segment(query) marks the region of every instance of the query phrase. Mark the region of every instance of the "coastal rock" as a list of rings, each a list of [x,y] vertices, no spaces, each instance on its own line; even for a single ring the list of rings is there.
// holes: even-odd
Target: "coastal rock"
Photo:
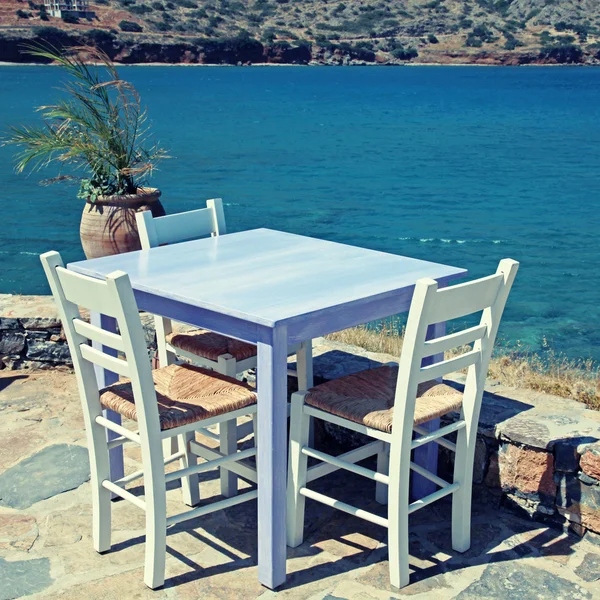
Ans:
[[[582,481],[581,477],[569,474],[555,476],[558,486],[556,497],[556,504],[559,508],[562,515],[569,520],[595,532],[600,532],[600,484]]]
[[[587,553],[584,558],[583,562],[575,569],[575,573],[582,579],[587,582],[592,582],[600,579],[600,555],[593,553]]]
[[[456,600],[479,600],[483,598],[487,600],[541,600],[548,598],[569,598],[573,600],[586,600],[592,598],[591,594],[581,587],[561,577],[531,566],[514,562],[493,563],[487,566],[479,580],[472,583],[464,590],[456,596]]]
[[[25,335],[22,333],[10,331],[3,332],[0,336],[0,356],[13,357],[18,357],[25,348]]]
[[[26,552],[30,550],[39,535],[36,519],[28,515],[16,513],[10,513],[6,514],[0,514],[0,550],[17,550]]]
[[[62,444],[46,447],[32,456],[21,461],[11,468],[0,474],[0,506],[6,506],[19,509],[27,508],[40,501],[77,487],[89,479],[90,475],[88,453],[87,449],[81,446]],[[36,482],[35,486],[30,485],[32,481]]]
[[[47,340],[41,340],[28,343],[27,353],[26,355],[28,359],[38,359],[42,358],[46,361],[62,363],[70,362],[71,358],[69,349],[67,343],[60,343]]]
[[[552,454],[543,451],[531,449],[510,444],[503,444],[499,452],[499,462],[500,482],[503,490],[513,492],[517,490],[522,493],[536,495],[550,499],[554,498],[556,491],[556,484],[553,478],[553,464],[554,460]]]
[[[55,317],[46,317],[20,318],[19,321],[20,325],[25,329],[43,330],[55,328],[62,326],[57,316]]]
[[[590,477],[596,480],[600,480],[600,442],[587,447],[585,453],[581,456],[580,465],[583,472]]]
[[[2,584],[0,587],[0,600],[9,600],[31,595],[40,592],[49,586],[53,580],[50,575],[50,562],[48,558],[44,558],[22,561],[10,561],[0,558],[0,581]]]

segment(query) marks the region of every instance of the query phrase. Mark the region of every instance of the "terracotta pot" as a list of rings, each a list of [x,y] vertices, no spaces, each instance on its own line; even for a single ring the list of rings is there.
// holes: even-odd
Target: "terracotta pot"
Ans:
[[[148,188],[138,188],[138,193],[129,195],[100,196],[94,203],[86,202],[83,211],[80,227],[80,234],[82,246],[85,254],[88,259],[128,252],[141,249],[135,218],[135,213],[140,211],[151,210],[154,217],[166,215],[164,209],[159,199],[161,193],[158,189]]]

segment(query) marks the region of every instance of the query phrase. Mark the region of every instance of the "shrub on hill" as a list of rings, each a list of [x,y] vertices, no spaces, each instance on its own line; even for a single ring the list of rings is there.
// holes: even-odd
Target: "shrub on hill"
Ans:
[[[72,14],[68,13],[64,13],[61,17],[63,22],[69,24],[78,24],[80,19],[76,16]]]
[[[31,41],[34,43],[48,43],[58,48],[67,48],[72,46],[81,45],[83,42],[82,38],[75,34],[71,34],[68,32],[59,28],[50,26],[36,26],[31,29],[34,37]],[[40,61],[44,63],[48,61]]]
[[[551,59],[561,64],[568,63],[580,63],[583,56],[583,50],[578,46],[571,43],[566,44],[564,43],[559,43],[557,44],[544,46],[540,51],[539,58],[546,59]]]
[[[134,32],[138,33],[143,31],[143,28],[137,23],[125,20],[122,20],[119,24],[120,31],[129,32]]]
[[[407,61],[417,57],[419,52],[413,47],[405,48],[401,47],[397,47],[391,51],[392,56],[397,59]]]
[[[115,35],[107,31],[99,29],[92,29],[84,33],[87,39],[89,44],[103,49],[107,46],[112,44],[116,39]]]
[[[21,19],[27,19],[31,18],[32,14],[31,12],[25,11],[21,9],[18,9],[15,14],[16,14],[17,17]]]
[[[145,5],[134,5],[128,8],[129,12],[136,15],[142,15],[147,14],[153,12],[153,8],[151,6]]]
[[[199,7],[197,3],[195,1],[191,0],[173,0],[174,3],[178,6],[183,8],[194,9],[198,9]]]

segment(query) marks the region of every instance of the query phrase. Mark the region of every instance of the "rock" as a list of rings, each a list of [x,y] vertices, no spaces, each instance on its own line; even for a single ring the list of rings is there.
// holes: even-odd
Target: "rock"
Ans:
[[[446,554],[453,555],[452,562],[461,564],[466,563],[472,558],[478,557],[482,560],[486,553],[486,549],[496,546],[502,542],[502,538],[503,530],[494,524],[481,522],[477,522],[472,524],[471,542],[471,546],[466,552],[462,553],[455,552],[452,548],[452,535],[450,526],[443,526],[428,534],[427,539],[440,551]]]
[[[401,590],[402,596],[411,596],[421,594],[423,598],[447,597],[449,596],[442,596],[442,591],[451,588],[441,570],[442,566],[434,566],[427,569],[418,569],[410,573],[410,583]],[[385,561],[377,564],[359,577],[357,581],[362,584],[373,587],[377,590],[389,592],[394,592],[398,591],[389,584],[389,563]],[[357,600],[364,597],[370,599],[374,596],[356,596]],[[390,596],[389,594],[386,596],[392,600],[397,596]],[[411,548],[411,564],[412,562],[412,546]],[[350,600],[351,596],[346,599]]]
[[[45,589],[51,584],[53,580],[50,575],[50,562],[48,558],[44,558],[22,561],[7,561],[0,558],[0,596],[0,600],[10,600],[37,593]]]
[[[550,598],[568,598],[572,600],[584,600],[592,598],[591,594],[579,586],[561,577],[531,566],[514,562],[493,563],[487,566],[480,578],[456,596],[456,600],[480,600],[484,598],[488,600],[546,600]]]
[[[23,333],[10,331],[2,333],[0,340],[0,355],[5,356],[18,357],[25,347],[25,336]]]
[[[60,327],[61,325],[60,319],[57,317],[53,318],[53,317],[48,318],[40,317],[34,317],[30,318],[20,318],[19,321],[21,326],[25,329],[41,330],[45,330],[53,328]]]
[[[592,532],[593,531],[587,531],[585,535],[585,540],[588,541],[593,544],[600,547],[600,534]]]
[[[26,356],[30,359],[37,359],[45,361],[63,363],[72,361],[71,360],[70,352],[67,344],[54,342],[47,340],[40,340],[29,343]]]
[[[498,454],[497,452],[490,455],[488,467],[484,482],[486,486],[495,488],[500,487],[500,475]]]
[[[600,480],[600,443],[588,445],[580,460],[580,465],[583,472],[588,476],[596,480]]]
[[[18,509],[28,508],[37,502],[78,487],[90,478],[88,450],[81,446],[61,444],[45,448],[32,456],[21,461],[0,475],[0,505]]]
[[[556,497],[556,503],[560,510],[561,514],[569,520],[582,525],[596,533],[600,533],[600,485],[591,485],[582,481],[579,477],[569,474],[557,475],[558,489]]]
[[[592,582],[600,579],[600,555],[592,553],[587,553],[584,558],[583,562],[575,569],[575,573],[582,579],[587,582]]]
[[[0,317],[0,330],[4,330],[17,329],[19,328],[19,322],[17,318],[8,317]]]
[[[0,549],[11,549],[25,551],[29,551],[38,537],[39,532],[35,518],[24,514],[18,514],[10,513],[8,514],[0,514]]]
[[[553,478],[553,455],[547,452],[523,447],[519,447],[512,444],[503,444],[500,449],[499,456],[500,481],[503,491],[512,492],[516,491],[526,494],[537,495],[553,502],[556,491],[556,484]]]
[[[33,330],[26,330],[25,333],[25,337],[27,341],[37,341],[46,340],[50,337],[47,331]]]
[[[482,437],[477,437],[474,459],[473,477],[473,481],[475,484],[479,484],[483,482],[485,477],[488,465],[488,452],[486,443]]]
[[[575,472],[579,470],[579,458],[578,447],[581,442],[581,438],[572,438],[557,441],[554,446],[554,466],[557,471],[568,472]]]
[[[501,439],[529,446],[535,448],[545,449],[549,447],[549,443],[550,433],[547,425],[536,419],[518,416],[503,424],[501,430]]]
[[[44,547],[59,547],[76,543],[82,539],[83,533],[87,533],[91,532],[92,517],[88,510],[70,510],[51,514],[48,516],[45,526]]]

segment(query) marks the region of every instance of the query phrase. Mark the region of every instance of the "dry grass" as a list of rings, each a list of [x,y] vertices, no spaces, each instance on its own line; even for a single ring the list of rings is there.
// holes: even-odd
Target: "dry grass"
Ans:
[[[573,360],[549,351],[542,355],[525,352],[518,348],[511,351],[503,351],[492,358],[488,373],[489,377],[498,381],[502,384],[510,387],[531,389],[583,402],[593,409],[600,410],[600,372],[592,360]],[[403,339],[396,322],[391,322],[376,330],[362,326],[326,335],[328,339],[358,346],[372,352],[385,353],[400,357]]]

